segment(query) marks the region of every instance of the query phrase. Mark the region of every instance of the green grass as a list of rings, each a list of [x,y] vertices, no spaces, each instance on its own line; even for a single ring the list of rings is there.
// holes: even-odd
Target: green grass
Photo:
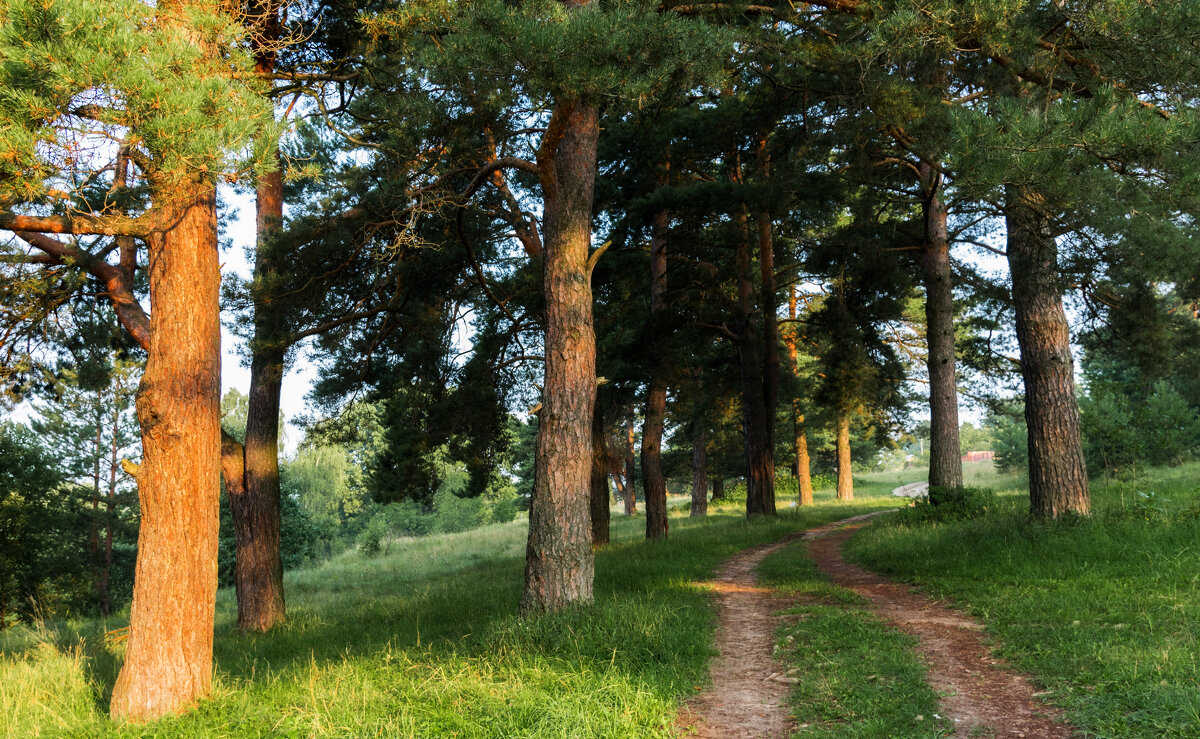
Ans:
[[[865,608],[866,602],[852,591],[829,583],[818,571],[806,552],[804,542],[795,542],[766,557],[758,569],[760,582],[788,593],[799,602],[784,611],[784,625],[779,629],[776,653],[797,680],[793,685],[791,704],[800,737],[832,737],[850,739],[875,739],[941,737],[950,735],[953,726],[936,718],[937,697],[926,681],[924,667],[913,651],[917,640],[881,622]]]
[[[522,586],[525,533],[522,521],[453,535],[394,541],[386,555],[371,560],[348,552],[319,567],[286,576],[290,622],[267,635],[247,636],[235,633],[233,593],[225,589],[218,594],[214,695],[190,713],[142,727],[118,726],[106,719],[106,704],[119,666],[120,650],[103,637],[104,632],[124,625],[124,621],[57,623],[0,633],[0,735],[14,737],[55,736],[253,736],[622,737],[669,736],[678,704],[705,683],[713,641],[714,616],[708,590],[696,585],[735,552],[794,531],[892,504],[891,500],[863,499],[849,505],[833,504],[824,492],[817,507],[785,510],[777,520],[744,521],[738,503],[714,506],[708,519],[690,520],[674,509],[668,542],[644,542],[644,518],[613,517],[614,542],[596,556],[596,605],[544,618],[520,619],[515,612]]]
[[[853,537],[847,550],[853,559],[881,573],[921,585],[935,596],[953,598],[984,623],[998,644],[998,653],[1032,675],[1049,700],[1065,708],[1070,720],[1090,737],[1196,737],[1200,720],[1200,464],[1171,469],[1144,471],[1137,479],[1093,484],[1094,518],[1049,524],[1029,520],[1027,492],[1020,489],[1000,495],[994,511],[976,520],[916,525],[890,515]]]

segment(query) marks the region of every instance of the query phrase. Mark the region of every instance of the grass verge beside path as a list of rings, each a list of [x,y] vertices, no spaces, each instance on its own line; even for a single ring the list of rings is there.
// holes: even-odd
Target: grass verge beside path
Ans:
[[[935,597],[949,597],[963,604],[999,640],[998,654],[1032,675],[1047,693],[1046,699],[1067,709],[1069,720],[1091,737],[1197,737],[1200,724],[1200,530],[1200,464],[1165,470],[1148,470],[1133,480],[1105,484],[1093,481],[1094,518],[1049,524],[1029,520],[1027,492],[1000,495],[994,510],[975,521],[908,523],[901,514],[885,516],[850,540],[846,552],[852,560],[888,576],[922,585]]]
[[[103,635],[126,621],[47,624],[39,630],[16,628],[0,635],[0,736],[224,736],[618,737],[669,736],[678,704],[706,682],[715,624],[708,591],[696,583],[710,578],[717,565],[737,551],[833,520],[895,504],[889,499],[862,499],[850,505],[832,504],[826,492],[820,505],[799,510],[784,508],[778,519],[746,522],[738,503],[714,506],[708,519],[689,519],[674,509],[668,542],[644,542],[644,518],[613,517],[614,543],[597,554],[595,606],[537,619],[519,619],[515,611],[522,587],[525,529],[522,521],[459,534],[393,542],[387,554],[371,560],[351,551],[315,569],[290,573],[286,579],[290,622],[265,636],[238,635],[233,628],[235,609],[232,591],[222,590],[218,598],[215,692],[193,712],[144,727],[117,727],[106,718],[106,705],[119,663],[121,646]]]
[[[766,557],[758,568],[760,584],[776,588],[798,602],[784,611],[784,624],[780,629],[775,655],[785,663],[789,676],[794,675],[791,705],[800,736],[858,739],[929,738],[950,736],[953,727],[935,718],[938,697],[926,681],[924,666],[915,654],[916,639],[880,621],[866,608],[866,601],[852,591],[829,583],[817,570],[802,542],[795,542]]]

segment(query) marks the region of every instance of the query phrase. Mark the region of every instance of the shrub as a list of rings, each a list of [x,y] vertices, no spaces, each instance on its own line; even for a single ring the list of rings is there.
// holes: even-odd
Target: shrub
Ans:
[[[382,541],[388,534],[387,511],[381,511],[370,518],[365,527],[358,537],[359,548],[363,555],[369,557],[378,556],[382,551]]]
[[[905,524],[968,520],[981,517],[994,509],[996,500],[994,492],[989,489],[967,486],[954,488],[930,487],[928,496],[916,499],[913,507],[902,510],[896,519]]]

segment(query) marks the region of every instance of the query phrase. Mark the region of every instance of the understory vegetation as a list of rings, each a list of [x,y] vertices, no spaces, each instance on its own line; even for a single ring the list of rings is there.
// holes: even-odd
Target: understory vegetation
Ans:
[[[987,510],[971,517],[924,516],[915,509],[882,518],[850,540],[846,552],[860,564],[889,576],[920,585],[933,597],[953,599],[984,624],[997,643],[997,654],[1033,676],[1047,701],[1065,708],[1068,720],[1090,737],[1193,737],[1200,722],[1200,693],[1196,623],[1200,623],[1200,550],[1200,463],[1176,467],[1147,469],[1131,477],[1093,484],[1094,517],[1048,522],[1031,519],[1021,488],[1000,488]]]
[[[688,519],[682,507],[673,507],[669,541],[644,541],[645,517],[613,517],[613,543],[597,552],[596,606],[535,619],[518,619],[515,596],[522,586],[525,521],[491,525],[465,533],[392,540],[376,558],[351,549],[316,567],[287,574],[289,622],[265,635],[242,635],[234,630],[235,604],[232,589],[220,590],[217,607],[215,692],[195,711],[145,727],[122,727],[111,722],[104,711],[121,658],[121,632],[129,613],[109,619],[19,625],[0,635],[0,736],[310,736],[611,737],[670,736],[678,704],[706,683],[715,622],[707,590],[698,584],[736,551],[833,520],[895,504],[872,494],[886,494],[888,482],[879,482],[852,504],[833,503],[831,492],[817,493],[821,505],[786,511],[776,518],[745,521],[743,500],[716,504],[705,519]]]

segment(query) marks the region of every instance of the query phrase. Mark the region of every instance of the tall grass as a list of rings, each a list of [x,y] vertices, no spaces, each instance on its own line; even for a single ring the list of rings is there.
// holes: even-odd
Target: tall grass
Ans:
[[[395,540],[375,559],[348,551],[321,566],[287,575],[289,623],[263,636],[236,633],[234,593],[223,589],[218,596],[215,693],[192,712],[142,728],[113,725],[105,715],[123,646],[105,633],[124,625],[123,621],[45,624],[35,629],[19,627],[0,636],[0,736],[194,736],[641,737],[670,736],[677,705],[705,682],[713,641],[714,618],[709,591],[699,585],[725,559],[744,548],[835,519],[892,504],[891,500],[861,500],[852,505],[836,505],[825,492],[818,507],[784,511],[777,519],[747,522],[739,509],[717,506],[707,519],[689,519],[681,508],[673,508],[669,541],[645,542],[643,518],[613,517],[613,543],[597,553],[595,605],[541,618],[521,619],[515,611],[522,587],[525,528],[521,521],[456,534]]]

